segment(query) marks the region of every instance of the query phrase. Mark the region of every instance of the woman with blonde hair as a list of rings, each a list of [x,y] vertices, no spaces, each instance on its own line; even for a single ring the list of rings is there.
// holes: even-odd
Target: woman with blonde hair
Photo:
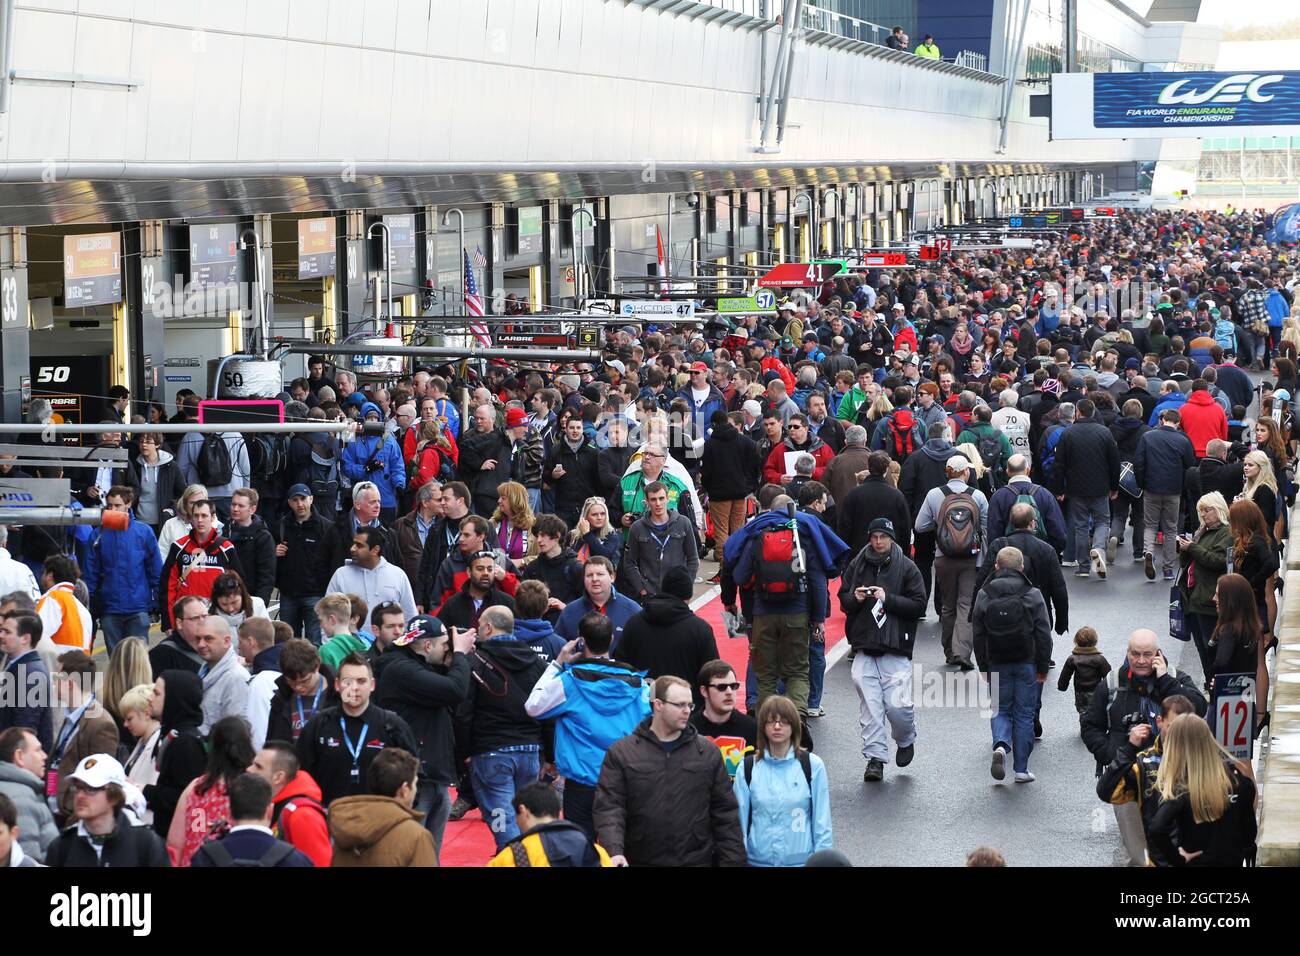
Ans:
[[[832,848],[831,804],[826,770],[822,760],[802,747],[802,720],[794,703],[787,697],[776,695],[765,699],[758,709],[755,753],[745,756],[735,775],[733,784],[749,862],[752,866],[802,866],[812,853]]]
[[[580,561],[584,564],[593,557],[603,556],[609,559],[617,570],[621,556],[623,543],[621,535],[609,521],[608,506],[605,498],[594,496],[587,499],[582,506],[580,517],[571,535],[570,545],[574,548]]]
[[[512,560],[519,560],[529,554],[531,531],[536,520],[528,501],[527,489],[520,482],[508,481],[498,486],[498,506],[492,517],[491,542],[493,546],[498,547]]]
[[[865,419],[861,422],[865,427],[868,422],[874,425],[893,412],[894,407],[887,396],[882,391],[872,402],[864,415],[860,409],[859,417]]]
[[[165,561],[173,543],[189,533],[191,524],[190,508],[194,502],[209,500],[208,490],[204,485],[196,483],[185,488],[176,502],[176,515],[164,522],[157,539],[161,557]],[[214,527],[220,533],[223,525],[214,513]]]
[[[1182,714],[1169,723],[1161,733],[1162,759],[1155,783],[1162,802],[1149,825],[1148,838],[1166,860],[1175,865],[1239,867],[1254,860],[1257,829],[1254,806],[1256,787],[1245,769],[1219,746],[1207,722],[1194,714]]]
[[[1199,526],[1193,535],[1179,535],[1176,544],[1183,573],[1180,585],[1183,596],[1183,607],[1201,659],[1203,673],[1208,674],[1212,669],[1212,654],[1208,644],[1218,620],[1214,600],[1218,578],[1227,571],[1228,556],[1232,546],[1228,505],[1220,492],[1212,492],[1202,496],[1197,503]]]
[[[964,455],[970,463],[971,467],[966,480],[972,487],[977,487],[987,495],[992,495],[991,476],[987,475],[988,470],[982,461],[982,457],[977,447],[969,443],[964,443],[956,446],[956,453]]]
[[[151,684],[153,679],[152,669],[148,656],[147,640],[140,636],[130,636],[119,641],[111,653],[104,674],[103,692],[100,696],[105,708],[118,726],[120,741],[129,741],[124,720],[125,716],[120,707],[120,700],[127,691],[140,684]],[[119,744],[119,750],[125,749],[125,744]]]
[[[151,704],[154,687],[148,683],[142,683],[127,690],[118,700],[118,710],[122,717],[123,724],[130,737],[123,737],[124,742],[134,737],[136,744],[122,764],[128,780],[143,792],[146,787],[156,785],[159,777],[158,760],[161,738],[161,726],[159,720],[152,716]],[[149,808],[141,822],[148,827],[153,825],[153,811]]]

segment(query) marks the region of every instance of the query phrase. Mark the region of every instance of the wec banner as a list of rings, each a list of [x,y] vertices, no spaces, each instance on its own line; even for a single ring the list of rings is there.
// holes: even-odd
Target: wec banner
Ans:
[[[1262,71],[1252,72],[1186,72],[1057,74],[1052,80],[1052,138],[1177,138],[1206,136],[1205,130],[1231,129],[1235,132],[1257,131],[1263,134],[1283,134],[1288,127],[1300,132],[1300,71]]]

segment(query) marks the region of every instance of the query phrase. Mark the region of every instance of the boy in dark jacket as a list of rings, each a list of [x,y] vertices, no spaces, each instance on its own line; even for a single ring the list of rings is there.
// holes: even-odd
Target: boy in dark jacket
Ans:
[[[143,787],[143,794],[154,815],[153,831],[165,838],[181,794],[187,785],[206,770],[207,758],[206,751],[199,728],[203,720],[202,706],[203,686],[198,674],[185,670],[167,670],[156,680],[151,707],[152,716],[160,721],[159,775],[156,783]]]
[[[1077,630],[1074,639],[1075,645],[1059,676],[1058,689],[1063,692],[1067,690],[1073,677],[1077,713],[1082,714],[1086,709],[1093,690],[1102,683],[1112,668],[1109,662],[1097,647],[1098,635],[1093,628],[1086,626]]]

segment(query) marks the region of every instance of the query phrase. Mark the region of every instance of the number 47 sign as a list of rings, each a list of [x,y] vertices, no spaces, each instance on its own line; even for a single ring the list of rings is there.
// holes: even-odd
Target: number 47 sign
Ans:
[[[1255,674],[1216,674],[1212,689],[1210,722],[1217,740],[1233,757],[1247,761],[1251,759],[1254,735],[1256,698]]]

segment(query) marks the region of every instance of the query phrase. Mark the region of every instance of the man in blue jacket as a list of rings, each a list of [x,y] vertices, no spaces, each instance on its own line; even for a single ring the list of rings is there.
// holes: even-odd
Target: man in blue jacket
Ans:
[[[793,501],[783,494],[774,500],[771,510],[759,516],[730,537],[724,550],[724,563],[730,567],[736,583],[754,582],[754,616],[750,661],[758,681],[759,703],[777,693],[779,680],[785,682],[785,694],[796,704],[802,718],[808,716],[809,682],[809,641],[824,642],[824,622],[829,613],[828,579],[839,575],[840,566],[850,551],[847,545],[814,515],[794,511],[797,533],[791,540],[791,551],[803,556],[804,571],[795,573],[792,560],[774,561],[764,556],[764,539],[768,531],[790,523]]]
[[[650,686],[643,671],[609,658],[614,629],[608,617],[594,611],[585,615],[577,626],[582,640],[567,642],[534,686],[526,703],[526,713],[539,720],[555,720],[555,765],[565,779],[563,811],[566,820],[581,827],[592,839],[596,839],[593,809],[596,787],[606,750],[615,741],[631,733],[650,712]]]
[[[98,529],[87,547],[84,576],[91,599],[91,612],[97,615],[110,654],[120,640],[131,636],[147,638],[150,627],[149,613],[157,607],[157,589],[162,573],[162,563],[156,539],[148,525],[135,520],[131,509],[135,499],[135,490],[129,486],[118,485],[111,488],[105,498],[106,509],[130,515],[130,522],[124,530]]]
[[[718,410],[726,411],[726,399],[718,388],[710,382],[711,367],[703,362],[697,361],[689,366],[690,378],[689,384],[678,392],[678,397],[685,399],[690,404],[692,413],[691,434],[693,438],[706,439],[712,434],[712,414]]]
[[[614,628],[613,644],[615,648],[625,625],[630,618],[641,610],[641,606],[635,601],[617,592],[613,585],[615,572],[613,564],[608,558],[598,555],[588,560],[583,569],[583,581],[584,593],[565,607],[555,626],[555,631],[565,642],[579,637],[578,626],[583,617],[594,611],[606,616]]]
[[[342,466],[345,475],[354,482],[373,481],[380,493],[381,502],[380,520],[389,525],[396,519],[398,493],[406,486],[406,471],[401,451],[391,435],[359,437],[345,446],[342,456]],[[362,404],[363,421],[382,422],[382,414],[378,406],[370,401]]]

